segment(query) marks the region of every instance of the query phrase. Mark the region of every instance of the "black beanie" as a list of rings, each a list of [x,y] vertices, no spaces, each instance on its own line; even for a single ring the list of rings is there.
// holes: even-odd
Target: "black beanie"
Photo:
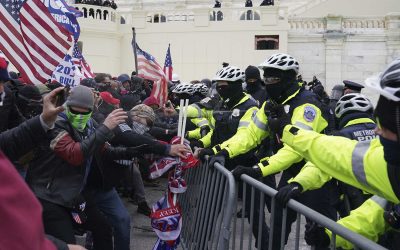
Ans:
[[[24,99],[30,100],[39,101],[43,98],[42,97],[37,87],[33,85],[25,85],[24,87],[20,88],[18,92],[18,96]]]
[[[390,130],[392,132],[396,134],[400,133],[400,103],[388,99],[380,95],[375,112],[375,114],[378,118],[381,125],[383,127]]]
[[[261,80],[260,73],[259,69],[256,67],[251,65],[247,67],[245,71],[245,80],[247,81],[249,79],[256,79]]]

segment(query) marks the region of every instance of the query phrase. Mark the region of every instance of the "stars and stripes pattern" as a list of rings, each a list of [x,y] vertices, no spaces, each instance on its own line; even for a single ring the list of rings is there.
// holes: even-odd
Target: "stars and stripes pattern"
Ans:
[[[21,74],[23,80],[28,83],[39,84],[44,83],[51,78],[52,73],[68,51],[72,45],[72,35],[53,18],[44,4],[39,0],[0,0],[0,48],[10,61],[18,70]]]
[[[173,71],[172,60],[170,50],[170,46],[169,44],[167,51],[164,65],[164,69],[163,70],[168,81],[170,81],[172,78]]]
[[[146,79],[154,81],[153,87],[151,92],[151,96],[153,96],[159,103],[160,107],[166,103],[168,95],[167,80],[163,70],[154,57],[148,53],[140,49],[136,43],[136,49],[138,65],[137,66],[138,72],[138,76]],[[132,39],[132,46],[135,53],[135,44]]]
[[[73,50],[72,60],[73,64],[79,68],[81,72],[81,73],[84,77],[85,78],[94,78],[95,76],[89,65],[86,61],[78,47],[77,43],[75,43]]]

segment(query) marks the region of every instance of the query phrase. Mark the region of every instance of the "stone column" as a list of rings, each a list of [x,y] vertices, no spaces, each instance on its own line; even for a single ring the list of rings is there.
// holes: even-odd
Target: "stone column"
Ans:
[[[328,93],[331,90],[333,86],[342,82],[342,54],[343,46],[345,35],[342,30],[342,16],[332,16],[328,15],[326,19],[326,31],[324,35],[325,41],[325,65],[326,79],[325,88]]]
[[[395,59],[400,57],[400,13],[390,13],[385,17],[386,33],[387,39],[386,43],[388,52],[387,63],[391,62]]]

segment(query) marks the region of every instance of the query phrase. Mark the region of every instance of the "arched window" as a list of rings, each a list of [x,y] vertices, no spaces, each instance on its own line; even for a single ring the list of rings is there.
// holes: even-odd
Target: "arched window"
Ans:
[[[258,50],[278,50],[279,48],[279,35],[262,35],[260,36],[255,36],[255,49]]]

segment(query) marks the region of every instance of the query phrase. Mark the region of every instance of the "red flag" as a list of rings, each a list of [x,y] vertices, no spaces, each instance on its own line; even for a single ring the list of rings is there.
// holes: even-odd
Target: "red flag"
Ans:
[[[72,45],[72,35],[53,18],[49,12],[47,7],[39,0],[0,0],[0,27],[0,48],[11,62],[20,72],[24,81],[36,84],[45,83],[51,76],[54,70],[63,59],[68,50]]]
[[[154,83],[151,94],[159,103],[160,108],[166,103],[168,97],[168,93],[167,80],[162,68],[157,62],[153,56],[146,52],[140,49],[136,43],[136,49],[138,65],[138,76],[146,79],[154,81]],[[132,45],[135,52],[134,45],[132,40]]]

